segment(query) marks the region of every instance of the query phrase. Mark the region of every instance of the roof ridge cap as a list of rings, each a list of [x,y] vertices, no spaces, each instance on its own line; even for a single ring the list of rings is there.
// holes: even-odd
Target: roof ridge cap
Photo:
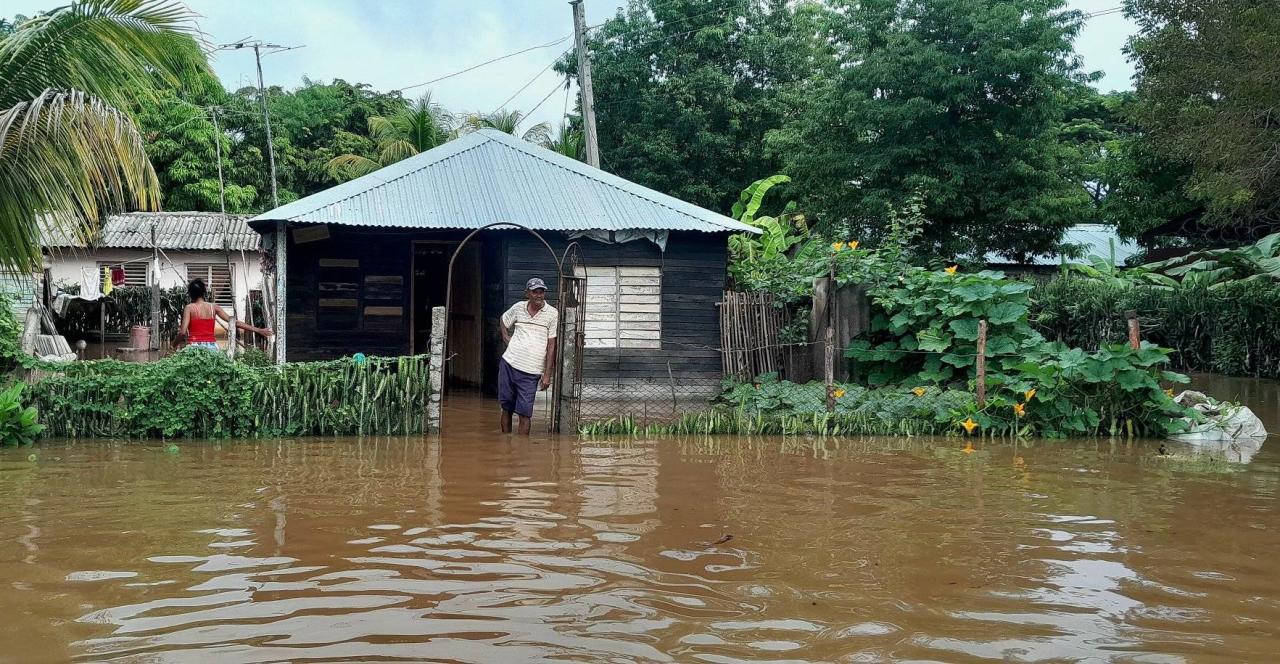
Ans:
[[[721,221],[704,218],[673,206],[665,201],[642,196],[602,177],[593,171],[604,174],[612,178],[625,179],[596,167],[583,163],[586,168],[579,171],[544,156],[537,151],[529,148],[535,148],[554,154],[558,153],[498,130],[491,130],[514,140],[509,142],[490,139],[507,147],[526,154],[558,168],[593,180],[622,193],[638,199],[647,201],[698,221],[715,224],[729,232],[745,232],[727,226]],[[632,183],[669,198],[681,200],[637,183]],[[704,208],[699,208],[713,215],[728,217]],[[691,203],[681,202],[694,207]],[[566,159],[572,159],[562,154]]]

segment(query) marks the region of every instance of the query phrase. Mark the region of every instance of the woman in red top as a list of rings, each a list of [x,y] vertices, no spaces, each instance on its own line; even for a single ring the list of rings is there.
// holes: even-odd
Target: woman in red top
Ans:
[[[178,335],[187,337],[189,346],[206,348],[216,351],[218,350],[214,333],[216,319],[230,320],[229,316],[220,306],[206,301],[207,289],[202,279],[193,279],[188,286],[188,292],[192,302],[185,306]],[[239,330],[252,332],[268,337],[273,335],[272,329],[258,328],[237,320],[235,324]]]

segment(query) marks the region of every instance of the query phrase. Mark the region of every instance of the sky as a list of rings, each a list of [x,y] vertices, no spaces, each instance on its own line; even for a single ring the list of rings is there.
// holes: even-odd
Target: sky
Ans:
[[[297,87],[305,77],[326,82],[334,78],[371,84],[376,90],[400,89],[458,71],[504,54],[566,38],[562,41],[426,86],[404,90],[411,98],[430,88],[434,100],[453,112],[491,112],[515,95],[505,108],[526,111],[537,106],[529,121],[560,122],[566,107],[566,93],[547,66],[572,45],[572,15],[567,0],[188,0],[188,5],[201,16],[199,25],[210,44],[225,44],[249,38],[300,48],[263,57],[264,77],[268,85]],[[1130,89],[1133,69],[1120,50],[1135,26],[1119,13],[1089,19],[1075,43],[1086,70],[1105,74],[1096,84],[1103,91]],[[248,50],[216,52],[212,64],[225,86],[232,90],[256,83],[253,54]],[[0,0],[0,16],[28,15],[63,4],[64,0]],[[584,0],[587,23],[592,26],[612,16],[626,0]],[[1118,7],[1122,0],[1068,0],[1068,6],[1088,13]]]

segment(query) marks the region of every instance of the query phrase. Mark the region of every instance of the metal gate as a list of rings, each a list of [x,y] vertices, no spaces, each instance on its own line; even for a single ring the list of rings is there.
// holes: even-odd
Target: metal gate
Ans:
[[[575,431],[580,418],[583,392],[582,374],[587,286],[587,277],[578,242],[572,242],[566,248],[560,260],[559,295],[560,314],[558,336],[560,340],[559,375],[553,380],[551,431]]]

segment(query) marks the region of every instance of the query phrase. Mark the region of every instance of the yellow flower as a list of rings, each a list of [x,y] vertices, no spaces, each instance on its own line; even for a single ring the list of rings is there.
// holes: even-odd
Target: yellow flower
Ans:
[[[843,397],[847,392],[843,389],[838,389],[840,388],[834,390],[833,395],[835,398],[839,398]]]
[[[1025,414],[1025,404],[1014,404],[1013,409],[1017,417],[1023,417]]]
[[[971,442],[966,442],[966,445],[961,451],[966,454],[971,454],[976,451],[972,446]]]
[[[853,251],[851,250],[856,250],[859,245],[859,242],[855,240],[851,240],[847,242],[849,250]]]
[[[922,387],[916,387],[911,390],[917,397],[922,397],[927,392],[926,388]]]
[[[976,427],[977,429],[978,423],[973,421],[971,416],[964,421],[960,423],[965,429],[966,433],[971,434]]]
[[[844,248],[845,244],[844,242],[833,242],[831,246],[832,246],[833,250],[839,252]]]
[[[1029,402],[1034,397],[1037,391],[1033,388],[1024,392],[1025,401]]]
[[[953,265],[944,269],[945,272],[950,275],[955,275],[958,270],[958,265]]]
[[[1166,395],[1172,398],[1174,396],[1174,392],[1171,388],[1169,389],[1165,389],[1164,392]]]

